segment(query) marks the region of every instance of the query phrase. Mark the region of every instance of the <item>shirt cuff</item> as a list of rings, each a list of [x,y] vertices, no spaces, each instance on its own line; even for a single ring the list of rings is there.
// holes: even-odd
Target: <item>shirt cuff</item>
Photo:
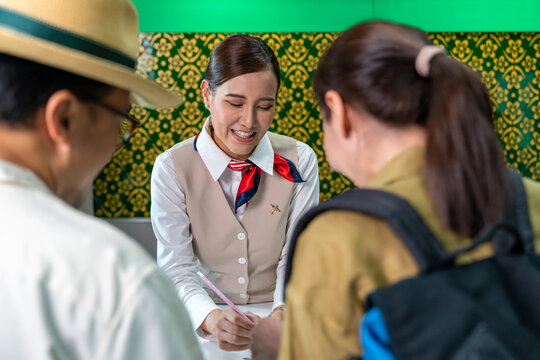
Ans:
[[[274,299],[272,307],[272,309],[275,309],[277,307],[285,304],[283,297],[283,287],[277,286],[276,285],[276,289],[274,293]]]
[[[191,297],[185,301],[185,305],[191,318],[192,323],[196,333],[203,338],[210,338],[214,336],[212,335],[202,329],[201,325],[210,312],[219,308],[211,299],[208,295],[199,294]]]

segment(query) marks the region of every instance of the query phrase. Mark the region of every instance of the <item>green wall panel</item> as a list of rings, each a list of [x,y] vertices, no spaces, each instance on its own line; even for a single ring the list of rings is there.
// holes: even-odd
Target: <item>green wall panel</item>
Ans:
[[[499,31],[540,31],[540,0],[520,0],[516,1],[496,0],[452,0],[448,1],[424,0],[278,0],[271,1],[223,0],[192,1],[152,0],[133,0],[140,14],[141,32],[328,32],[343,31],[353,25],[362,21],[376,19],[387,19],[416,26],[426,31],[435,32],[449,31],[453,32],[478,31],[486,32]]]
[[[165,87],[183,95],[185,102],[178,108],[157,111],[135,106],[131,113],[143,123],[129,142],[102,171],[94,183],[94,206],[96,215],[102,217],[148,217],[150,207],[150,175],[156,156],[175,143],[198,133],[208,113],[204,107],[199,87],[212,48],[228,34],[222,33],[144,33],[140,37],[139,73],[154,79]],[[540,33],[430,33],[433,42],[445,47],[450,55],[468,64],[481,76],[489,91],[495,115],[495,128],[505,151],[508,164],[516,168],[524,175],[536,180],[540,179],[540,42]],[[318,157],[322,199],[326,199],[350,187],[351,183],[344,177],[332,171],[326,162],[322,145],[321,118],[313,97],[311,81],[320,56],[339,33],[257,33],[276,51],[281,67],[283,80],[276,106],[276,115],[271,130],[304,141],[314,149]]]

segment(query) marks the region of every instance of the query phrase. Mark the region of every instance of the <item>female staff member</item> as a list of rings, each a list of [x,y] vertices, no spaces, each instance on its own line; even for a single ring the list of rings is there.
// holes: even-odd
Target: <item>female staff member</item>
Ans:
[[[485,226],[499,219],[503,190],[508,185],[502,150],[493,130],[493,119],[488,95],[478,76],[463,64],[447,56],[442,49],[431,45],[425,33],[411,27],[385,22],[372,22],[358,25],[348,30],[334,42],[320,63],[314,79],[314,89],[322,110],[325,152],[331,166],[348,177],[359,187],[382,189],[403,197],[414,207],[447,250],[462,247]],[[411,255],[387,224],[375,218],[355,212],[332,210],[318,215],[298,238],[291,275],[286,292],[287,309],[283,326],[279,359],[342,359],[361,354],[358,325],[363,314],[367,294],[378,288],[418,274],[418,268]],[[280,328],[276,321],[263,319],[252,334],[254,359],[269,358],[262,355],[272,353],[265,341]],[[524,179],[537,247],[540,243],[540,184]],[[480,247],[468,256],[478,259],[490,255],[490,248]]]
[[[282,280],[290,233],[299,215],[318,202],[318,172],[316,156],[308,146],[293,139],[267,132],[273,119],[280,80],[279,66],[273,51],[260,39],[245,35],[234,35],[225,39],[214,48],[201,86],[205,105],[211,112],[201,131],[196,137],[178,143],[157,158],[152,175],[152,222],[157,241],[157,260],[159,265],[172,279],[190,314],[199,335],[204,336],[210,334],[217,336],[221,348],[227,350],[247,349],[252,325],[230,309],[222,311],[215,305],[222,301],[209,289],[204,287],[196,273],[200,269],[233,303],[242,304],[274,301],[274,308],[282,304]]]

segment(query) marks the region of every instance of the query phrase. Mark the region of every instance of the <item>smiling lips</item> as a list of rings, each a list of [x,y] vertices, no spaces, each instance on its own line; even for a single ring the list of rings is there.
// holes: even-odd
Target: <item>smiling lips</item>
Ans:
[[[256,133],[257,132],[246,132],[238,130],[231,130],[231,131],[237,140],[241,142],[248,142],[252,141]]]

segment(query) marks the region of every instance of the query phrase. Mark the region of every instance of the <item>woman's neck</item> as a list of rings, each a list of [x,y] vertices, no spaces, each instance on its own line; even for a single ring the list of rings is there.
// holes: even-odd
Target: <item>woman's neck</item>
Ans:
[[[356,165],[350,177],[357,187],[361,187],[366,185],[372,177],[382,170],[391,160],[409,148],[417,146],[425,146],[426,142],[426,131],[423,127],[415,125],[402,128],[392,128],[379,123],[362,132],[357,143],[357,150],[354,163]]]

